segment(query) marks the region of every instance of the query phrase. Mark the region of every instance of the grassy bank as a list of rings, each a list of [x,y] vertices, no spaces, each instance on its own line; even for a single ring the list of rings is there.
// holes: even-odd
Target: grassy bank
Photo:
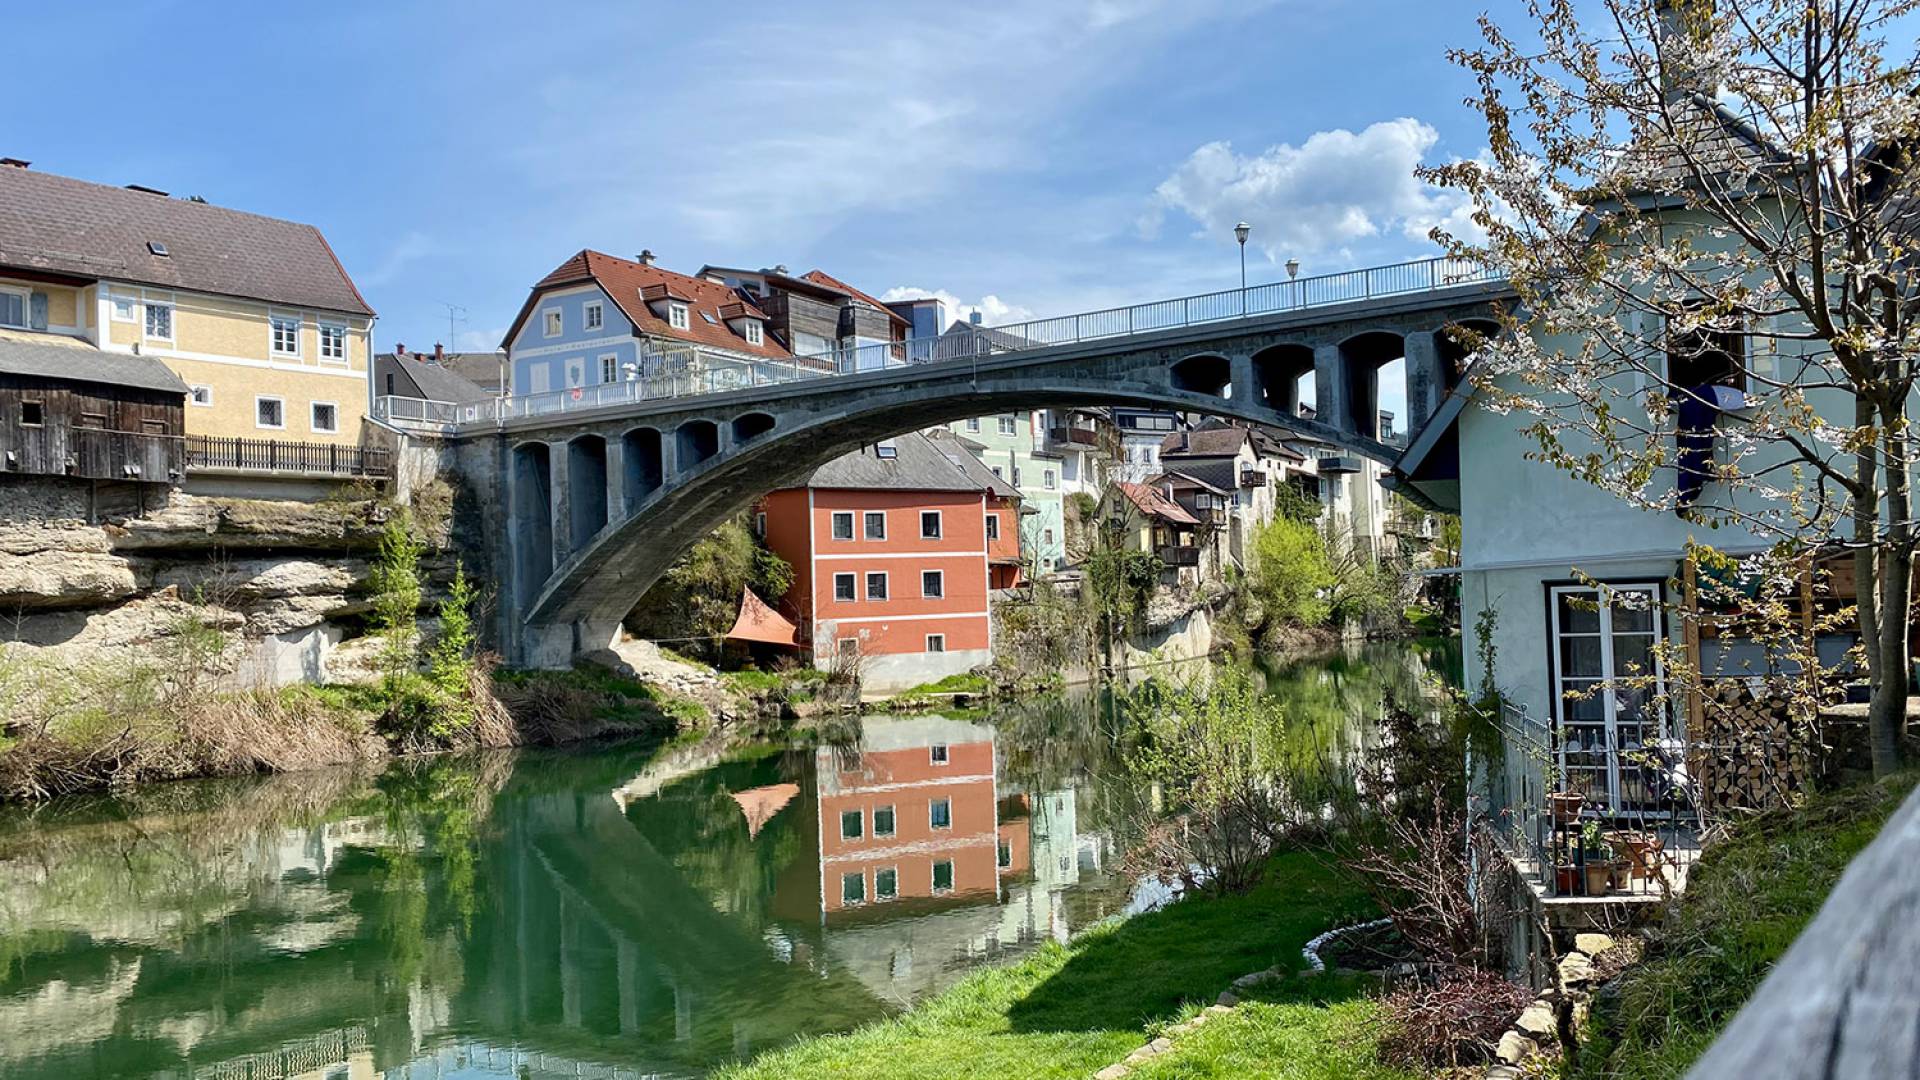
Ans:
[[[1298,969],[1304,943],[1325,929],[1366,916],[1366,902],[1358,892],[1308,855],[1288,852],[1275,858],[1263,883],[1246,895],[1189,900],[1133,919],[1098,924],[1064,945],[1050,943],[1018,963],[977,972],[909,1013],[844,1035],[814,1038],[720,1073],[723,1080],[766,1080],[796,1076],[854,1078],[1083,1078],[1124,1056],[1170,1024],[1190,1016],[1241,975],[1277,964]],[[1371,1007],[1354,984],[1327,979],[1282,983],[1273,1002],[1252,1008],[1219,1027],[1188,1035],[1154,1076],[1397,1076],[1372,1063]],[[1241,1063],[1256,1053],[1248,1047],[1268,1047],[1276,1057],[1263,1068],[1305,1070],[1260,1072]]]
[[[1868,845],[1920,776],[1908,774],[1877,784],[1868,784],[1816,796],[1802,810],[1772,812],[1742,824],[1731,838],[1705,853],[1674,913],[1641,964],[1623,974],[1619,997],[1598,1003],[1577,1063],[1565,1071],[1575,1078],[1668,1078],[1682,1075],[1730,1021],[1821,906],[1851,859]]]

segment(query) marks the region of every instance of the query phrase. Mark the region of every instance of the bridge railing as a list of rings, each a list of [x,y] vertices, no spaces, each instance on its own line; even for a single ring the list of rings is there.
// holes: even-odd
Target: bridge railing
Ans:
[[[1117,338],[1370,299],[1416,294],[1467,285],[1497,283],[1501,276],[1470,260],[1440,257],[998,326],[959,327],[934,337],[842,347],[821,353],[780,359],[753,358],[698,345],[649,353],[619,381],[505,398],[464,407],[456,425],[548,415],[651,400],[696,396],[854,373],[984,358],[1035,349]]]

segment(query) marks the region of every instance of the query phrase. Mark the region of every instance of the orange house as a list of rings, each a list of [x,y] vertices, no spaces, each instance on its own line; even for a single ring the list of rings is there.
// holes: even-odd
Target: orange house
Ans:
[[[769,547],[795,568],[795,579],[782,607],[797,618],[801,647],[810,651],[816,667],[858,662],[864,687],[879,691],[902,689],[972,669],[991,660],[990,582],[993,558],[1018,558],[1018,493],[997,478],[947,432],[915,433],[861,448],[815,470],[803,486],[772,492],[761,500],[757,524]]]

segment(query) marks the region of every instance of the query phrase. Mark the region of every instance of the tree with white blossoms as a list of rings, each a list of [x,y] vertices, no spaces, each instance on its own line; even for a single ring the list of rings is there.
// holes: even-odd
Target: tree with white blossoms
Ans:
[[[1486,120],[1489,150],[1480,158],[1422,171],[1429,181],[1467,193],[1484,240],[1435,235],[1457,253],[1507,273],[1518,293],[1502,335],[1479,342],[1474,388],[1488,407],[1525,414],[1534,455],[1632,504],[1758,537],[1771,549],[1745,559],[1747,573],[1777,582],[1805,575],[1813,554],[1846,550],[1857,588],[1856,620],[1872,685],[1869,732],[1876,775],[1896,768],[1904,714],[1915,537],[1912,490],[1915,326],[1920,290],[1909,250],[1920,208],[1909,160],[1920,118],[1912,0],[1528,0],[1525,26],[1504,27],[1482,16],[1482,44],[1450,54],[1477,80],[1471,103]]]

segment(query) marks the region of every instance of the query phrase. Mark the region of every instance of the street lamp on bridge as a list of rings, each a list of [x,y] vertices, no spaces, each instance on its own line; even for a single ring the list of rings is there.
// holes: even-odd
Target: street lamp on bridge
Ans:
[[[1243,317],[1246,313],[1246,272],[1245,253],[1246,243],[1251,230],[1250,224],[1242,220],[1234,228],[1234,233],[1240,249],[1240,298]]]

